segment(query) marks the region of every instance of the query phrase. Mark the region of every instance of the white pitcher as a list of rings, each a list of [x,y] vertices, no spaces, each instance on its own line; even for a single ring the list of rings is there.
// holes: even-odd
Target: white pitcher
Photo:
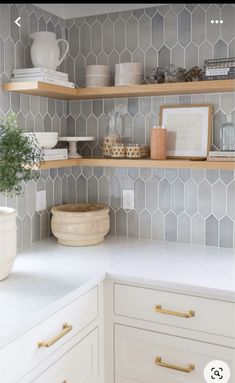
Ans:
[[[64,59],[67,54],[69,49],[69,45],[67,41],[63,39],[56,39],[56,34],[52,32],[36,32],[31,35],[32,40],[33,38],[33,43],[31,47],[31,56],[32,62],[34,67],[42,67],[51,69],[55,71]],[[60,59],[60,50],[58,46],[59,42],[64,42],[66,45],[66,49],[64,53]]]

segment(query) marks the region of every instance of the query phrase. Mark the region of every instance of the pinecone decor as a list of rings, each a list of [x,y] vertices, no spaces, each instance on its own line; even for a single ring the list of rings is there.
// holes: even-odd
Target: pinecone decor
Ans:
[[[158,67],[154,68],[153,67],[153,71],[152,75],[147,77],[147,80],[151,83],[155,84],[156,83],[164,83],[165,79],[165,75],[163,70]]]
[[[188,82],[195,81],[201,81],[203,79],[203,75],[204,73],[202,69],[197,66],[193,66],[192,68],[188,70],[186,74],[186,79],[184,80]]]

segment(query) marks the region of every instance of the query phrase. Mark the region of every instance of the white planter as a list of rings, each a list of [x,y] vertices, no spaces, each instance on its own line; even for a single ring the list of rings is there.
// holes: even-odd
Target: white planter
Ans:
[[[11,208],[6,208],[0,207],[0,280],[5,279],[10,273],[12,269],[17,253],[17,237],[16,230],[17,232],[16,223],[16,213],[15,209]]]
[[[51,209],[52,216],[51,225],[52,232],[60,244],[70,246],[82,246],[95,245],[102,242],[104,240],[104,236],[108,233],[110,226],[109,207],[101,204],[85,204],[67,204],[56,206]]]
[[[69,46],[68,42],[64,39],[60,39],[56,40],[56,34],[52,32],[36,32],[31,35],[33,42],[31,49],[31,56],[32,62],[34,67],[42,67],[51,69],[56,70],[63,60],[68,52]],[[67,45],[64,53],[60,59],[60,50],[58,46],[58,42],[63,42]]]

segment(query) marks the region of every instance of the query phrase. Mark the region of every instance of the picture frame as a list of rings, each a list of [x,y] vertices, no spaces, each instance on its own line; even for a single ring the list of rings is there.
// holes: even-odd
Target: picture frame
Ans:
[[[160,125],[164,125],[167,130],[167,157],[170,158],[199,159],[206,159],[208,155],[211,145],[212,116],[213,106],[210,104],[197,104],[193,105],[189,104],[186,105],[183,104],[179,105],[160,105]]]

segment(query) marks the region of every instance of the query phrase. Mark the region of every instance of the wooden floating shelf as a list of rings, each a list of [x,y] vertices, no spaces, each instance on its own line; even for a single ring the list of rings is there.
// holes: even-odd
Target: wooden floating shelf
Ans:
[[[235,79],[230,79],[228,80],[217,80],[173,83],[155,84],[133,85],[106,87],[82,88],[70,88],[42,82],[38,81],[28,82],[4,83],[2,84],[3,90],[13,92],[57,99],[72,100],[100,99],[107,98],[135,97],[146,96],[156,96],[173,95],[188,94],[211,93],[235,92]]]
[[[92,166],[115,167],[144,168],[181,168],[204,169],[216,169],[231,170],[235,170],[235,162],[211,161],[198,161],[184,160],[174,159],[160,160],[140,159],[136,159],[131,160],[127,159],[117,159],[95,158],[82,158],[80,159],[73,159],[52,161],[48,161],[43,164],[40,168],[40,170],[58,168],[80,166]]]

